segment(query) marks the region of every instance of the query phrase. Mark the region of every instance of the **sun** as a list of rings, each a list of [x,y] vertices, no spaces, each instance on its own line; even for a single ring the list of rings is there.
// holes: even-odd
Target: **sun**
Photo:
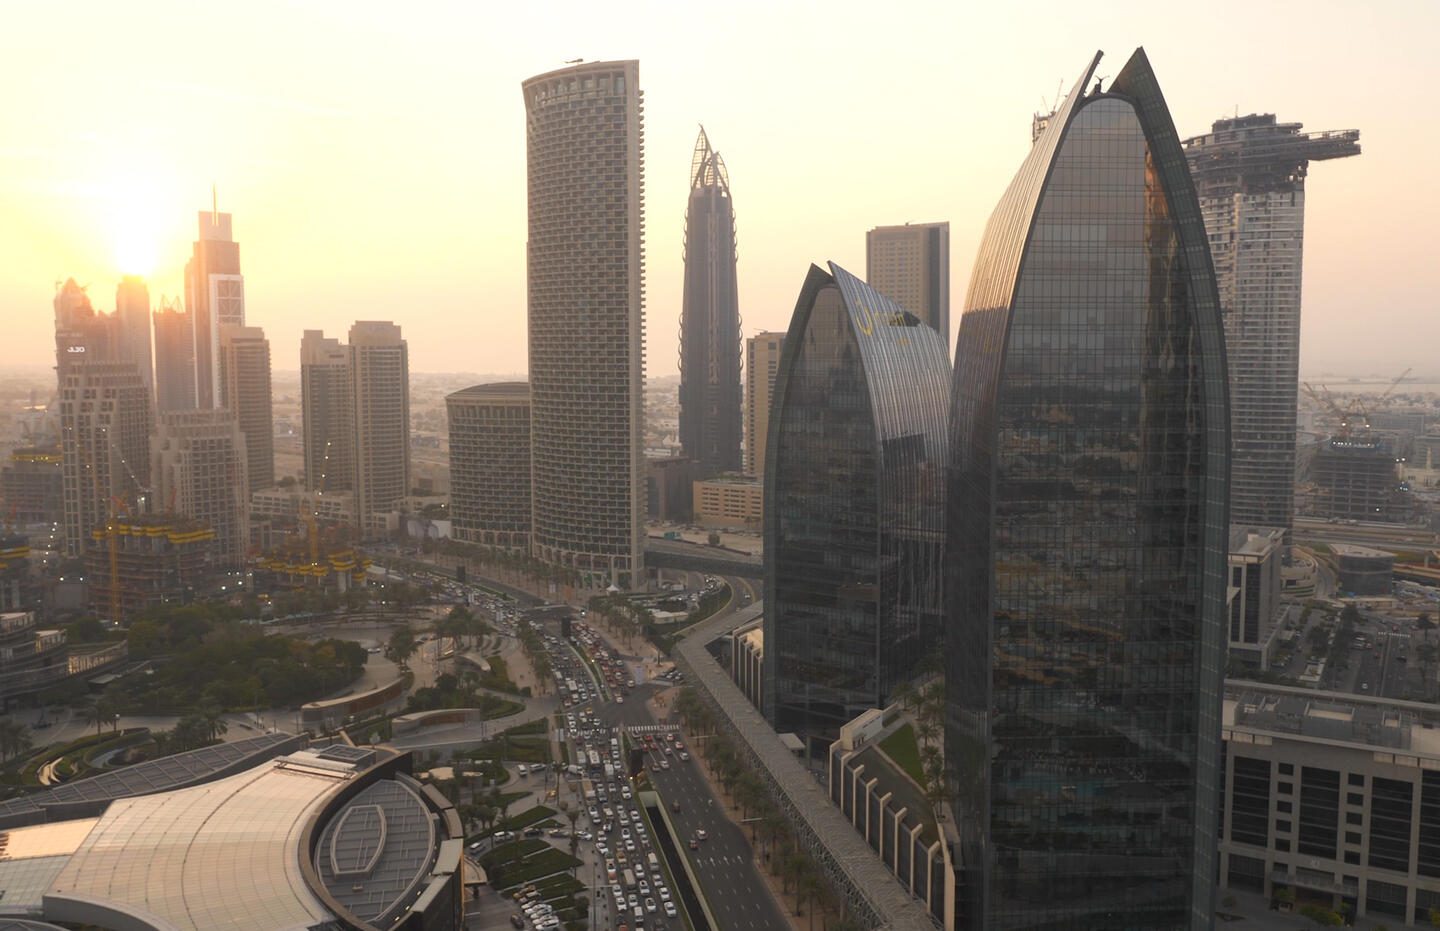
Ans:
[[[119,175],[107,185],[104,197],[105,222],[117,270],[124,275],[135,275],[148,278],[154,273],[160,260],[160,249],[167,229],[173,225],[173,217],[168,223],[164,214],[168,200],[163,196],[164,190],[153,170],[141,169]]]

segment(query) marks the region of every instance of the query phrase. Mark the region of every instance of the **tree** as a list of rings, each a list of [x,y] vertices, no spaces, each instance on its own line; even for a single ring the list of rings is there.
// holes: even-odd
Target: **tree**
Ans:
[[[33,739],[29,728],[7,717],[0,720],[0,759],[5,759],[25,753],[33,746]]]
[[[419,644],[411,630],[407,626],[396,629],[391,635],[385,649],[385,655],[403,670],[409,670],[409,660],[418,650]]]
[[[1318,927],[1339,927],[1344,925],[1344,917],[1336,911],[1319,905],[1307,904],[1299,908],[1299,914],[1309,919]]]
[[[220,708],[214,705],[205,705],[200,708],[198,712],[203,728],[203,732],[208,743],[216,743],[228,730],[228,724],[221,715]]]

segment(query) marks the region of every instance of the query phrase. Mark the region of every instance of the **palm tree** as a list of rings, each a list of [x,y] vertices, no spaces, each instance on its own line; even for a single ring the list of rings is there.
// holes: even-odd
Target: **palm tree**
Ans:
[[[219,708],[213,705],[206,705],[199,708],[199,714],[203,727],[203,731],[207,740],[212,743],[217,742],[228,730],[228,724],[224,719]]]

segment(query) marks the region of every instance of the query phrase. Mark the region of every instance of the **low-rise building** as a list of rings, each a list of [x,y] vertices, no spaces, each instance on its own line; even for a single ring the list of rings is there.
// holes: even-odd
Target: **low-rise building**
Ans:
[[[704,527],[758,531],[763,528],[764,512],[764,486],[762,480],[737,476],[723,476],[693,482],[694,521]]]
[[[1356,596],[1390,596],[1392,592],[1393,573],[1395,561],[1395,554],[1358,545],[1337,543],[1330,545],[1337,559],[1339,574],[1339,586],[1342,592]]]
[[[0,614],[0,709],[8,710],[14,702],[58,683],[69,674],[65,631],[37,629],[34,612],[11,612]]]
[[[1233,525],[1230,532],[1228,605],[1229,609],[1229,654],[1232,661],[1246,668],[1264,670],[1268,668],[1279,625],[1286,608],[1281,602],[1281,556],[1284,546],[1284,529]]]
[[[729,636],[731,647],[731,675],[735,683],[757,709],[761,708],[763,694],[763,673],[764,641],[763,618],[759,617],[736,628]]]

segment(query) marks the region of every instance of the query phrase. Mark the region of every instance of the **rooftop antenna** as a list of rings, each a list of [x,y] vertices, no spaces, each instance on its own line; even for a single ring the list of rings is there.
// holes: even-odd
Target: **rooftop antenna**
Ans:
[[[582,58],[575,58],[577,59],[567,60],[563,63],[568,64],[574,64],[583,63],[584,59]]]
[[[212,225],[218,222],[218,198],[216,184],[212,181]]]

